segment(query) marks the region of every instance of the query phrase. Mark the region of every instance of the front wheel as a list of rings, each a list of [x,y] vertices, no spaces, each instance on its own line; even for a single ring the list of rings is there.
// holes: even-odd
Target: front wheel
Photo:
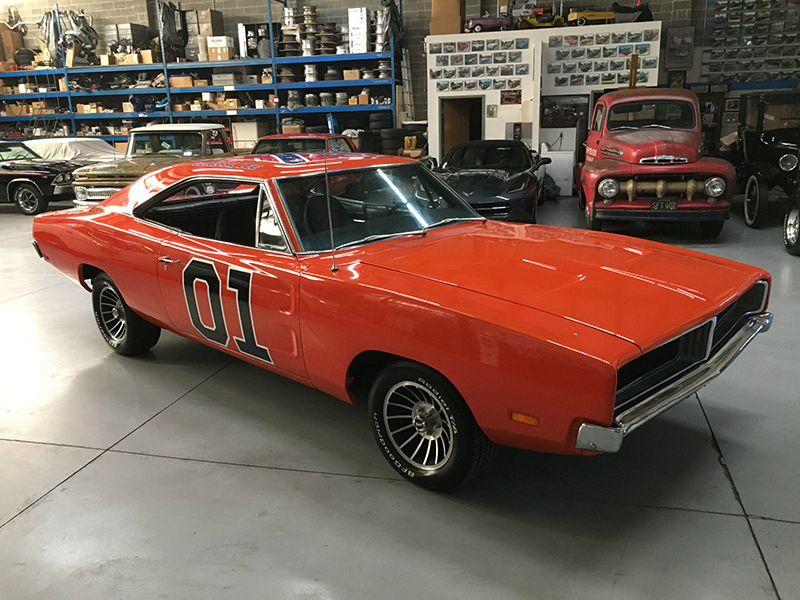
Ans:
[[[92,297],[95,319],[102,336],[110,347],[116,352],[123,355],[134,355],[143,353],[153,347],[159,340],[161,328],[144,320],[127,305],[115,284],[106,274],[101,273],[92,280]]]
[[[391,364],[378,376],[371,389],[368,401],[374,434],[383,455],[401,476],[427,489],[442,491],[457,487],[478,473],[493,455],[494,446],[481,430],[463,399],[453,385],[439,373],[423,365],[406,361]]]
[[[21,183],[15,190],[13,196],[14,202],[21,212],[27,215],[35,215],[44,212],[47,208],[48,202],[44,200],[42,193],[35,185],[27,183]]]
[[[783,232],[785,249],[791,254],[796,256],[800,255],[800,207],[794,205],[787,213],[784,219],[784,228]]]
[[[473,28],[473,32],[478,33],[480,33],[483,29],[484,28],[480,25],[475,25]]]
[[[750,176],[745,186],[744,217],[746,223],[749,227],[758,228],[765,223],[769,194],[768,189],[765,183],[755,174]]]
[[[577,21],[577,25],[582,26],[588,25],[587,24],[588,22],[586,18],[584,17],[580,17]]]
[[[593,210],[584,202],[585,206],[584,211],[585,212],[586,228],[593,231],[599,231],[602,229],[602,225],[601,221],[596,218],[593,214]]]
[[[725,222],[724,220],[720,220],[716,221],[702,221],[699,223],[701,234],[704,239],[716,239],[720,234],[724,226]]]

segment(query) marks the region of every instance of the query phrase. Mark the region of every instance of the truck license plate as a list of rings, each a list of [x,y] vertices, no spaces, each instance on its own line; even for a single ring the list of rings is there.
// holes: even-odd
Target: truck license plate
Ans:
[[[677,210],[678,204],[677,200],[652,200],[651,203],[651,210],[656,211],[672,211]]]

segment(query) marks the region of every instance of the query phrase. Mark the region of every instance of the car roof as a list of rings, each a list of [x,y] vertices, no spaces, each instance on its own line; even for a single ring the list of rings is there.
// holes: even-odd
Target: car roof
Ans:
[[[624,102],[659,99],[688,101],[694,103],[699,102],[695,93],[689,90],[673,88],[636,88],[630,88],[604,94],[600,99],[609,105]]]
[[[298,133],[296,134],[274,134],[260,137],[260,140],[269,139],[326,139],[347,137],[341,134],[323,133]]]
[[[103,204],[107,206],[119,206],[131,211],[160,191],[186,178],[199,176],[208,177],[236,177],[259,180],[316,174],[344,170],[410,164],[420,164],[415,159],[385,155],[370,155],[354,153],[281,153],[280,154],[248,155],[237,157],[224,157],[183,162],[163,168],[143,176],[128,188],[129,194],[119,194]]]
[[[206,131],[220,129],[224,129],[224,126],[219,124],[203,123],[194,123],[190,124],[157,124],[134,128],[129,131],[132,133],[157,131],[181,131],[179,132]]]

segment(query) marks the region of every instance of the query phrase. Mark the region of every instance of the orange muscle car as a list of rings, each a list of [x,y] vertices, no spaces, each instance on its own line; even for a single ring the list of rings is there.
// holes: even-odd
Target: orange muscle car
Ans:
[[[281,154],[180,163],[149,174],[95,206],[41,215],[33,222],[34,247],[44,259],[91,292],[97,325],[108,346],[122,354],[142,353],[155,345],[164,328],[318,389],[347,402],[366,401],[377,444],[391,466],[408,479],[431,489],[449,489],[465,481],[487,463],[495,443],[553,453],[588,454],[617,451],[626,434],[695,392],[721,372],[758,333],[769,328],[772,316],[765,311],[771,277],[763,270],[700,253],[604,233],[485,220],[430,171],[409,158],[347,154]]]

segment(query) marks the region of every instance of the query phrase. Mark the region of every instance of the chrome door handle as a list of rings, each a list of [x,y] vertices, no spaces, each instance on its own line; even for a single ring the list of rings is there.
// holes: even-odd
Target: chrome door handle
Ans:
[[[172,264],[176,263],[180,263],[181,261],[177,259],[172,259],[168,257],[164,256],[158,258],[158,261],[162,263]]]

